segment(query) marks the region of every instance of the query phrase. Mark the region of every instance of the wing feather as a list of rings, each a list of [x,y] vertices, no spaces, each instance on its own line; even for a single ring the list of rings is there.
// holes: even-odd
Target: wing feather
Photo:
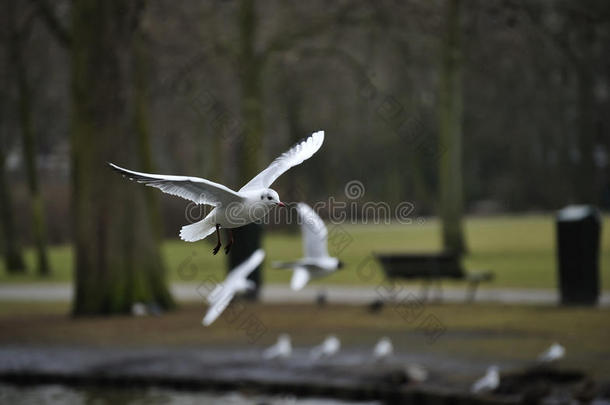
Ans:
[[[234,292],[232,290],[231,292],[224,294],[218,299],[212,303],[202,321],[203,326],[208,326],[216,320],[222,313],[230,303],[234,296]]]
[[[309,272],[306,268],[302,267],[295,267],[294,270],[293,275],[291,279],[291,289],[295,291],[301,290],[307,284],[311,277]]]
[[[328,231],[323,221],[311,207],[304,203],[298,203],[297,209],[301,222],[304,252],[305,258],[315,258],[328,257],[327,244]]]
[[[198,204],[205,204],[214,206],[227,205],[232,202],[237,202],[242,201],[242,197],[236,192],[223,185],[202,178],[194,177],[152,174],[133,171],[120,167],[112,163],[108,164],[116,171],[129,179],[145,185],[157,188],[165,193],[183,198],[194,202]]]
[[[297,165],[308,159],[319,150],[323,143],[324,139],[324,131],[319,131],[312,134],[311,136],[300,142],[274,160],[269,166],[253,178],[238,191],[243,191],[263,189],[269,188],[274,181],[285,172],[292,167]]]
[[[229,274],[226,279],[225,285],[232,285],[234,282],[234,280],[247,278],[262,262],[265,256],[265,252],[261,249],[258,249],[247,259],[234,268]]]

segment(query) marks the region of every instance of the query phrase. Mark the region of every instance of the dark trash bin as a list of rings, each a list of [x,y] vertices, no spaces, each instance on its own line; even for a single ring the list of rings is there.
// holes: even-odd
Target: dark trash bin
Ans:
[[[600,232],[601,223],[599,211],[593,206],[568,206],[557,213],[557,250],[559,287],[561,296],[561,305],[597,305],[599,292],[599,266]]]

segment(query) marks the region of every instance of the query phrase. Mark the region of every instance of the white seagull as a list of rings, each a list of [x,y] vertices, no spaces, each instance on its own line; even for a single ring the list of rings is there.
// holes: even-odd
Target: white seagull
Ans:
[[[471,388],[471,392],[474,393],[489,392],[494,390],[499,387],[500,381],[499,368],[494,365],[489,367],[485,375],[474,383]]]
[[[304,203],[297,204],[297,210],[301,224],[303,242],[304,258],[291,262],[276,262],[272,265],[276,268],[289,268],[293,270],[293,275],[291,281],[291,288],[296,291],[302,289],[308,282],[312,278],[316,278],[328,275],[343,267],[343,263],[339,259],[329,256],[327,248],[327,243],[328,231],[323,221],[311,207]]]
[[[429,373],[424,367],[418,364],[410,364],[405,367],[405,371],[410,381],[418,382],[420,383],[426,381],[428,378]]]
[[[182,176],[143,173],[124,169],[112,163],[108,164],[121,174],[130,179],[151,187],[155,187],[168,194],[175,195],[200,204],[209,205],[215,207],[205,218],[195,223],[183,226],[180,232],[181,239],[185,241],[194,242],[205,238],[216,231],[218,241],[213,251],[215,255],[221,247],[219,228],[231,229],[249,224],[266,216],[272,207],[279,206],[284,207],[277,192],[269,187],[280,176],[292,167],[300,164],[315,154],[323,144],[324,138],[324,131],[318,131],[294,146],[273,161],[268,167],[253,178],[237,192],[223,185],[202,178]],[[233,236],[230,230],[230,240],[224,251],[228,253],[233,242]]]
[[[310,352],[310,357],[317,360],[323,357],[329,357],[334,355],[339,352],[341,344],[339,340],[336,336],[332,335],[326,338],[321,344],[312,348]]]
[[[266,349],[263,353],[263,358],[267,359],[282,358],[286,358],[291,356],[292,352],[292,346],[290,336],[286,334],[281,334],[278,338],[277,342],[273,345]]]
[[[208,326],[215,321],[229,304],[237,292],[238,293],[255,288],[255,283],[251,280],[246,279],[250,273],[260,265],[265,257],[265,253],[262,249],[258,249],[245,261],[240,264],[231,271],[223,282],[217,285],[212,292],[208,295],[207,299],[210,305],[206,314],[202,321],[203,326]]]
[[[564,347],[559,343],[555,342],[544,352],[537,357],[539,362],[547,363],[554,362],[564,357],[566,351]]]
[[[388,337],[383,337],[378,341],[373,350],[373,356],[377,361],[382,360],[392,355],[393,353],[393,345],[391,341]]]

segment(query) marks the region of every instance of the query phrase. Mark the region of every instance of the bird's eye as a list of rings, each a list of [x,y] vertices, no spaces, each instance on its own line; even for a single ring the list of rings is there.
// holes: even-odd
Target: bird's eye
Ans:
[[[264,196],[261,196],[261,200],[265,199],[264,198]]]
[[[268,200],[272,200],[272,197],[270,196],[267,197]]]

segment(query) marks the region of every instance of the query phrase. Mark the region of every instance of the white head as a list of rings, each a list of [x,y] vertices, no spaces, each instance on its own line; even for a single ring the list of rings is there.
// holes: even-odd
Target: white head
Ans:
[[[261,190],[259,197],[258,197],[260,202],[266,205],[285,207],[285,204],[280,201],[279,195],[275,190],[271,189],[266,189],[262,191]]]

